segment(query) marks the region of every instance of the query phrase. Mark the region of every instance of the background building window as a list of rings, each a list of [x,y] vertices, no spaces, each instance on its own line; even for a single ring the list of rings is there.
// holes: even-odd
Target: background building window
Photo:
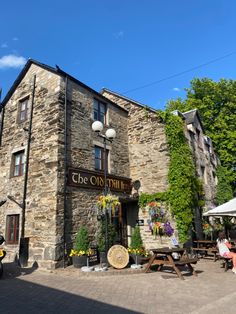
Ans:
[[[26,120],[27,120],[28,116],[29,106],[29,98],[27,98],[19,102],[18,115],[18,122],[22,122]]]
[[[94,99],[94,106],[93,104],[94,112],[94,120],[97,121],[97,120],[103,122],[101,123],[106,124],[106,104],[103,103],[98,101],[99,100]]]
[[[95,170],[104,170],[104,157],[105,159],[104,153],[104,149],[100,147],[96,146],[95,147]],[[108,155],[109,151],[107,149],[106,152],[106,168],[108,172]]]
[[[205,184],[207,184],[207,175],[206,170],[204,166],[201,166],[201,176]]]
[[[6,242],[9,244],[17,244],[19,240],[19,214],[15,215],[9,215],[7,216],[6,227]]]
[[[18,152],[13,155],[13,174],[14,178],[16,176],[22,176],[24,173],[24,151],[20,151],[22,152]]]

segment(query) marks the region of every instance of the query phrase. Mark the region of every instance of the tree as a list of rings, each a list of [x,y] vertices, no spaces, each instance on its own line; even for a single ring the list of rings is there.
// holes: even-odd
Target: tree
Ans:
[[[135,250],[139,250],[143,248],[143,242],[142,240],[139,226],[135,226],[134,230],[131,237],[131,241],[130,248]]]
[[[81,226],[81,227],[78,232],[76,236],[75,243],[74,247],[76,251],[83,251],[87,252],[89,248],[89,239],[88,230],[85,226]]]
[[[234,189],[236,188],[236,132],[235,128],[236,114],[236,81],[221,79],[218,83],[208,78],[199,79],[195,78],[191,82],[190,88],[185,89],[187,93],[185,101],[179,98],[176,100],[170,100],[167,104],[166,111],[172,111],[177,109],[183,112],[193,109],[198,109],[204,126],[205,132],[211,139],[222,164],[227,170],[227,177]]]
[[[218,180],[216,192],[216,204],[219,205],[220,205],[228,201],[233,198],[233,195],[229,180],[227,176],[227,169],[221,166],[219,166],[217,170],[217,176]]]

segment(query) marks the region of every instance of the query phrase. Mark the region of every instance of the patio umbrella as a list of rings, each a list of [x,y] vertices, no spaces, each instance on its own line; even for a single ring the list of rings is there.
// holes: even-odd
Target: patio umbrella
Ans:
[[[203,216],[229,216],[236,217],[236,198],[233,199],[219,206],[204,213],[203,212]]]

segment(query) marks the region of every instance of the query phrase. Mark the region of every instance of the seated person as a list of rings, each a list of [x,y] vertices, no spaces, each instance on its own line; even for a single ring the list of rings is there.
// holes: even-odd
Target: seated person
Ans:
[[[236,275],[236,253],[234,253],[230,251],[231,245],[226,238],[225,234],[224,232],[220,232],[217,241],[217,248],[218,246],[220,256],[224,257],[225,258],[232,258],[233,263],[233,267],[232,270]]]

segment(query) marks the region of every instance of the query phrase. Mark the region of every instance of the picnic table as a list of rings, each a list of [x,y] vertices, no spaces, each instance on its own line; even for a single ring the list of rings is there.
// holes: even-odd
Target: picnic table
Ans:
[[[166,266],[170,267],[174,271],[175,271],[178,277],[183,280],[184,278],[181,272],[181,267],[184,266],[194,275],[197,276],[197,274],[193,268],[191,264],[196,264],[198,260],[198,258],[189,258],[185,251],[185,249],[181,248],[165,248],[167,247],[163,248],[151,249],[152,255],[149,260],[148,264],[146,266],[145,271],[146,273],[151,271],[151,267],[154,265],[158,265],[158,269],[159,271],[163,270],[163,267]],[[173,253],[178,254],[180,258],[176,259],[174,257],[173,258]]]
[[[217,243],[216,241],[206,240],[197,240],[193,242],[196,243],[197,247],[193,247],[192,250],[196,252],[196,253],[201,255],[201,257],[210,256],[208,255],[213,255],[214,259],[214,263],[217,259],[218,250],[217,247]]]

